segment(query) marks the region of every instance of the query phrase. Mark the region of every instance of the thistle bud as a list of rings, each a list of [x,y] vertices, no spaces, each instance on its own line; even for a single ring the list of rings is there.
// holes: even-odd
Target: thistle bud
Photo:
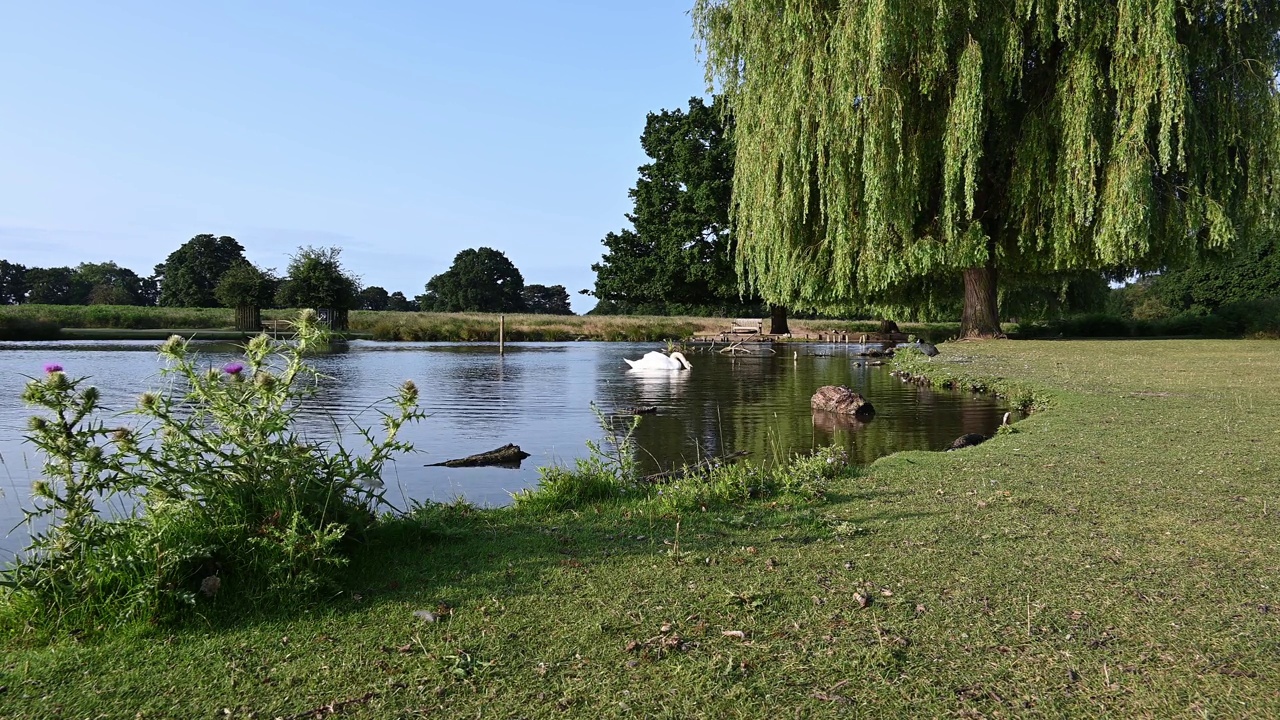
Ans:
[[[186,341],[180,336],[175,334],[170,336],[159,348],[160,354],[170,357],[176,358],[181,357],[185,348]]]
[[[251,357],[255,357],[260,358],[265,355],[270,348],[270,338],[265,334],[261,334],[251,339],[246,347],[247,354]]]
[[[119,428],[112,434],[112,438],[117,444],[120,449],[126,452],[133,450],[136,446],[136,439],[132,431],[127,428]]]
[[[415,384],[412,380],[407,380],[402,384],[401,391],[402,398],[408,402],[414,403],[418,400],[419,392]]]

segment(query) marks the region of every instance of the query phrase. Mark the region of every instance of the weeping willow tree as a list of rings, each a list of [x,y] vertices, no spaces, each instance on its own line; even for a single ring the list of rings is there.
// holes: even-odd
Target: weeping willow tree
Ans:
[[[997,276],[1026,283],[1084,270],[1143,271],[1186,262],[1274,226],[1280,206],[1280,109],[1275,78],[1280,66],[1280,2],[1257,0],[695,0],[693,17],[706,59],[709,83],[718,84],[737,125],[733,215],[740,273],[766,300],[803,309],[910,301],[937,286],[964,284],[963,336],[998,335]]]

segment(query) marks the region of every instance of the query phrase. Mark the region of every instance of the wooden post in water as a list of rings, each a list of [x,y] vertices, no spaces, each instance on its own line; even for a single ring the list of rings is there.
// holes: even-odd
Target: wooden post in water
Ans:
[[[504,342],[505,320],[505,315],[500,313],[499,328],[499,349],[500,355],[505,355]]]

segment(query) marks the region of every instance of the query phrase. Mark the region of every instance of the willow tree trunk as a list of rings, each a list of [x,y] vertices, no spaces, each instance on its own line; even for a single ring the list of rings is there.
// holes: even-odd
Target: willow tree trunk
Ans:
[[[995,263],[995,242],[989,242],[987,263],[980,267],[966,268],[963,272],[965,289],[964,304],[960,332],[961,338],[991,338],[1003,336],[998,319],[997,288],[997,271]]]
[[[770,310],[771,316],[769,333],[772,335],[784,335],[789,333],[787,307],[779,305],[771,305]]]

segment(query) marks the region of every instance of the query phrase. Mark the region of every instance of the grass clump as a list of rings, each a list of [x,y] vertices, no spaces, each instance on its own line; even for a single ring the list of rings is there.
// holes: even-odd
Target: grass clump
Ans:
[[[541,468],[538,486],[514,495],[516,510],[542,515],[624,499],[644,504],[661,513],[676,513],[725,506],[750,500],[783,497],[811,502],[822,499],[828,481],[847,470],[849,458],[841,448],[826,447],[811,455],[795,455],[786,462],[767,465],[757,463],[727,464],[712,458],[685,468],[648,477],[639,475],[633,435],[641,420],[638,416],[628,419],[625,428],[596,410],[606,437],[600,441],[588,441],[589,457],[578,459],[573,467],[557,466]]]
[[[171,384],[166,391],[144,393],[131,413],[136,423],[100,419],[97,390],[53,365],[26,385],[23,401],[46,411],[31,420],[28,439],[44,458],[42,477],[33,486],[34,507],[25,511],[32,533],[30,546],[5,574],[0,623],[12,632],[82,630],[171,617],[184,608],[215,602],[248,604],[286,596],[296,600],[333,585],[336,571],[346,564],[349,539],[370,524],[383,498],[382,466],[395,455],[413,449],[396,437],[403,424],[419,418],[416,387],[406,382],[382,416],[380,437],[370,428],[358,428],[368,447],[361,455],[335,442],[318,441],[293,429],[295,407],[311,393],[318,374],[303,358],[326,339],[311,313],[300,314],[292,344],[257,336],[246,345],[244,361],[204,370],[184,339],[174,336],[160,348]],[[132,510],[121,517],[106,517],[100,509],[116,500]]]

